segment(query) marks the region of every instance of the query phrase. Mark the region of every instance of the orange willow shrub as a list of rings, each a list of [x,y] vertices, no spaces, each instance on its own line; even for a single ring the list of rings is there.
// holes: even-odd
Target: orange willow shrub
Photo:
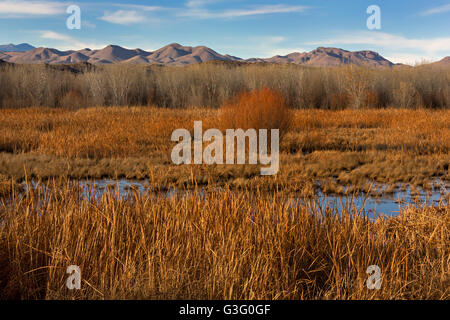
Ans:
[[[243,92],[236,97],[230,100],[222,107],[220,116],[222,129],[275,129],[280,129],[280,137],[287,132],[291,125],[292,116],[290,111],[283,96],[280,92],[266,88],[259,90],[255,90],[248,92]]]

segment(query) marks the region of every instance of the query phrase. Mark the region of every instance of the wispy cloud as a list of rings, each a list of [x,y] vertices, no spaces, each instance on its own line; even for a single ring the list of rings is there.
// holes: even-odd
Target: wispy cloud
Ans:
[[[47,40],[55,41],[55,44],[57,44],[57,48],[61,50],[78,50],[86,48],[92,48],[96,49],[105,47],[107,44],[88,41],[81,41],[71,36],[64,34],[48,30],[40,30],[39,33],[40,38]]]
[[[172,8],[168,7],[152,6],[129,4],[113,4],[124,9],[115,11],[105,11],[103,16],[98,19],[111,23],[127,25],[145,22],[161,19],[154,17],[148,14],[157,11],[164,11],[169,12],[169,19],[175,19],[178,17],[197,19],[227,19],[250,16],[275,14],[286,13],[296,13],[303,12],[310,7],[304,6],[290,6],[282,4],[256,6],[239,9],[214,10],[205,8],[215,3],[221,2],[224,0],[190,0],[185,3],[185,7]]]
[[[208,2],[207,0],[190,0],[186,2],[186,6],[189,7],[193,8],[197,7],[201,7],[209,3]]]
[[[46,39],[55,40],[68,41],[73,40],[73,38],[67,35],[62,34],[54,32],[55,31],[50,31],[46,30],[48,31],[41,31],[41,38]]]
[[[226,0],[188,0],[186,3],[186,7],[195,8],[203,7],[209,5],[216,4],[214,3],[226,2]]]
[[[439,14],[447,12],[450,12],[450,3],[445,5],[433,8],[432,8],[421,13],[423,16],[427,16],[432,15]]]
[[[0,16],[4,18],[14,18],[22,16],[36,16],[55,15],[60,14],[65,12],[66,5],[60,2],[48,1],[33,1],[17,0],[13,1],[9,0],[0,1]]]
[[[396,63],[400,63],[409,65],[413,65],[420,64],[424,62],[433,62],[441,59],[441,57],[438,58],[434,56],[429,56],[425,54],[417,54],[401,53],[397,53],[393,53],[385,56],[385,58],[392,62]]]
[[[283,47],[279,48],[275,48],[267,51],[266,57],[271,57],[279,55],[281,56],[285,56],[289,54],[294,53],[296,52],[301,53],[309,51],[309,50],[303,48],[297,47]]]
[[[199,0],[197,1],[191,1],[187,4],[190,9],[188,9],[179,13],[179,16],[203,19],[233,18],[249,16],[260,15],[276,14],[281,13],[296,13],[303,12],[310,7],[304,6],[287,6],[282,4],[259,6],[243,9],[231,9],[222,11],[210,10],[205,9],[201,6],[205,2]]]
[[[253,43],[252,42],[252,47],[256,49],[259,53],[259,58],[265,58],[272,57],[276,55],[285,55],[294,52],[295,50],[291,51],[287,48],[285,48],[283,44],[289,39],[283,36],[266,36],[264,37],[259,37],[252,39]]]
[[[114,6],[119,7],[129,8],[134,9],[138,9],[140,10],[149,12],[163,10],[168,9],[160,6],[136,5],[134,4],[114,4]]]
[[[118,10],[114,12],[110,12],[106,11],[103,16],[99,18],[99,19],[107,22],[116,24],[127,25],[145,22],[146,20],[146,16],[134,10]]]

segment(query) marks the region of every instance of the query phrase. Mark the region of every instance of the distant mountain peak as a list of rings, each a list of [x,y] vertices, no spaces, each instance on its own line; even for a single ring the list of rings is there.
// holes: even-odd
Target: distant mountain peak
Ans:
[[[17,44],[17,45],[10,43],[11,44],[1,45],[0,46],[0,51],[7,52],[25,52],[30,50],[35,49],[35,47],[30,45],[31,44],[25,43]]]
[[[181,44],[177,43],[172,43],[166,46],[167,47],[171,47],[178,48],[183,47]]]
[[[205,46],[184,46],[178,43],[172,43],[153,52],[149,52],[139,49],[128,49],[117,45],[111,44],[102,49],[94,50],[87,48],[76,51],[61,51],[54,49],[39,47],[24,51],[8,51],[0,52],[0,58],[6,62],[19,63],[71,64],[76,63],[106,64],[117,63],[144,64],[151,64],[172,66],[187,65],[211,61],[238,61],[244,63],[269,63],[292,64],[312,66],[328,66],[354,65],[376,67],[391,67],[395,65],[376,52],[368,50],[354,51],[354,52],[338,48],[321,46],[309,52],[295,52],[285,55],[279,55],[269,58],[253,58],[245,60],[231,55],[223,55]],[[445,60],[441,64],[448,64],[449,59]],[[12,45],[16,50],[18,45]]]
[[[321,66],[354,65],[376,67],[392,67],[394,64],[377,53],[369,50],[359,51],[354,51],[354,52],[338,48],[328,47],[320,47],[300,56],[302,61],[306,64],[310,65]]]

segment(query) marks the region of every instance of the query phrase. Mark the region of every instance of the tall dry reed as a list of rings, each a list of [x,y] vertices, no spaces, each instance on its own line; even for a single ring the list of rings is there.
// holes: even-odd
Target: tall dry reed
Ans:
[[[349,206],[339,215],[335,206],[324,206],[315,201],[300,203],[287,200],[283,190],[270,194],[255,192],[212,189],[170,196],[132,192],[120,198],[110,189],[97,199],[93,189],[62,181],[55,181],[46,187],[30,188],[22,198],[12,191],[12,196],[0,199],[0,296],[4,299],[279,299],[450,299],[449,275],[450,207],[444,205],[433,207],[412,207],[402,210],[398,217],[369,220],[360,208]],[[82,290],[69,291],[66,287],[66,268],[70,265],[79,265],[82,273]],[[382,272],[382,290],[368,290],[366,269],[372,265],[378,265]]]

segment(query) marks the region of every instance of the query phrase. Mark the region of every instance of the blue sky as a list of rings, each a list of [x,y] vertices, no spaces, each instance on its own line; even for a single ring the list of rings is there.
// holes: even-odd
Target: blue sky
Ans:
[[[221,53],[247,58],[254,57],[267,57],[311,50],[319,46],[337,47],[349,50],[374,50],[395,62],[410,63],[437,60],[450,55],[450,0],[368,0],[301,0],[280,0],[276,1],[260,0],[176,0],[87,1],[64,2],[48,0],[42,1],[0,0],[0,44],[27,42],[35,46],[53,47],[63,50],[89,48],[98,49],[112,43],[129,48],[141,48],[145,50],[153,50],[174,42],[189,46],[205,45]],[[66,8],[73,3],[81,8],[81,30],[69,30],[66,26],[67,17]],[[370,15],[365,12],[370,5],[378,5],[381,10],[381,30],[368,30],[366,22]]]

